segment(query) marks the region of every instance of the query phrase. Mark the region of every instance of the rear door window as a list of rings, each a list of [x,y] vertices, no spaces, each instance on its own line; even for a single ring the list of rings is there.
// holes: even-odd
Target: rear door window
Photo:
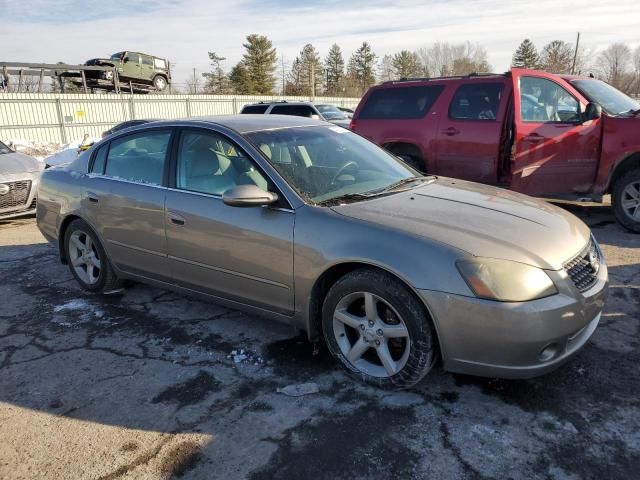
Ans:
[[[444,85],[431,85],[427,86],[413,86],[390,88],[381,88],[373,91],[368,98],[358,118],[367,119],[412,119],[424,117],[433,105],[444,89]]]
[[[160,131],[154,130],[128,135],[111,142],[106,162],[105,175],[119,179],[148,184],[157,185],[162,184],[165,161],[171,135],[171,131]]]
[[[243,114],[263,114],[267,111],[268,105],[248,105],[244,107],[243,108],[241,112]]]
[[[309,118],[316,113],[310,106],[304,105],[277,105],[272,108],[270,113],[275,114],[297,116],[305,117]]]
[[[496,120],[501,97],[503,85],[500,83],[474,83],[460,86],[457,90],[453,98],[449,107],[449,117],[454,120]]]

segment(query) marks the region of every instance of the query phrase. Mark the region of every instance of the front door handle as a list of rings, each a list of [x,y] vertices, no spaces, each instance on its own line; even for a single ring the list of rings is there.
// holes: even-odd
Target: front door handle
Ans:
[[[452,136],[456,135],[460,133],[460,131],[454,127],[449,127],[449,128],[441,130],[441,133],[448,136]]]
[[[544,139],[546,138],[539,134],[535,133],[532,133],[524,138],[526,141],[534,143],[540,142],[546,140]]]
[[[185,221],[183,217],[172,212],[168,212],[168,216],[170,220],[173,224],[181,226],[185,224]]]
[[[89,192],[86,192],[86,195],[89,201],[93,203],[98,203],[99,199],[97,195],[95,193],[91,192],[87,191]]]

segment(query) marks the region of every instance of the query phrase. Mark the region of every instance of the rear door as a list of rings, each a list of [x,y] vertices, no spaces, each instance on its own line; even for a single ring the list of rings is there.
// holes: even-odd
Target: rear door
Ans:
[[[211,130],[186,128],[181,132],[176,151],[174,188],[168,190],[166,203],[168,252],[174,280],[181,286],[279,313],[290,314],[293,310],[293,234],[295,213],[250,156],[225,135]],[[283,202],[279,207],[261,207],[241,208],[225,205],[221,194],[239,184],[254,184],[263,189],[278,192]]]
[[[154,66],[153,57],[147,55],[141,54],[140,57],[141,61],[140,74],[140,78],[145,80],[149,80],[149,81],[153,78],[154,74]]]
[[[166,191],[164,184],[168,166],[167,157],[172,133],[172,129],[151,129],[119,137],[109,143],[104,166],[100,169],[101,156],[97,156],[91,171],[100,178],[95,178],[95,188],[86,192],[86,201],[93,211],[108,253],[111,259],[120,269],[135,274],[170,281],[165,231],[165,216],[164,207]]]
[[[498,78],[474,78],[465,83],[452,82],[445,94],[450,101],[447,109],[440,112],[440,118],[434,150],[435,154],[435,172],[441,175],[491,184],[497,183],[498,161],[504,124],[504,116],[508,94],[505,90],[505,80]]]
[[[582,122],[582,115],[588,102],[579,92],[566,82],[556,76],[542,72],[519,69],[512,69],[515,110],[515,136],[512,160],[511,189],[533,195],[551,195],[589,192],[594,181],[600,155],[601,135],[601,119]]]

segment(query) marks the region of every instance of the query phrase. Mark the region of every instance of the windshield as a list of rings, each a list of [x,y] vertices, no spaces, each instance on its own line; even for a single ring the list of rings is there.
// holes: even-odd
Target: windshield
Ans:
[[[4,144],[5,143],[0,142],[0,154],[5,154],[10,153],[12,152],[10,148]]]
[[[346,196],[352,198],[361,194],[374,195],[391,186],[406,179],[423,178],[416,172],[379,147],[356,134],[337,126],[327,127],[315,127],[291,128],[250,133],[245,136],[256,145],[287,182],[304,198],[313,203],[326,203]]]
[[[347,119],[346,115],[336,107],[332,105],[316,105],[316,107],[321,113],[325,119],[330,120],[338,120]]]
[[[620,91],[604,82],[594,79],[580,79],[570,82],[591,101],[600,105],[605,112],[611,115],[621,115],[634,112],[640,109],[640,104]]]
[[[115,53],[109,58],[112,60],[120,60],[122,56],[123,52],[117,52],[119,53]]]

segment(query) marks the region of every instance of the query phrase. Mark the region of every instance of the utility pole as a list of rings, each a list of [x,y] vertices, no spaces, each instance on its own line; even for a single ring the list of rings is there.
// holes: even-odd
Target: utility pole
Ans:
[[[193,94],[197,94],[197,85],[196,80],[197,82],[196,75],[196,68],[193,68]]]
[[[281,61],[282,77],[282,96],[286,96],[286,88],[285,69],[285,59],[282,55],[281,57]]]
[[[571,74],[574,75],[577,61],[577,58],[579,46],[580,36],[580,32],[578,32],[575,47],[574,56],[571,70]]]

